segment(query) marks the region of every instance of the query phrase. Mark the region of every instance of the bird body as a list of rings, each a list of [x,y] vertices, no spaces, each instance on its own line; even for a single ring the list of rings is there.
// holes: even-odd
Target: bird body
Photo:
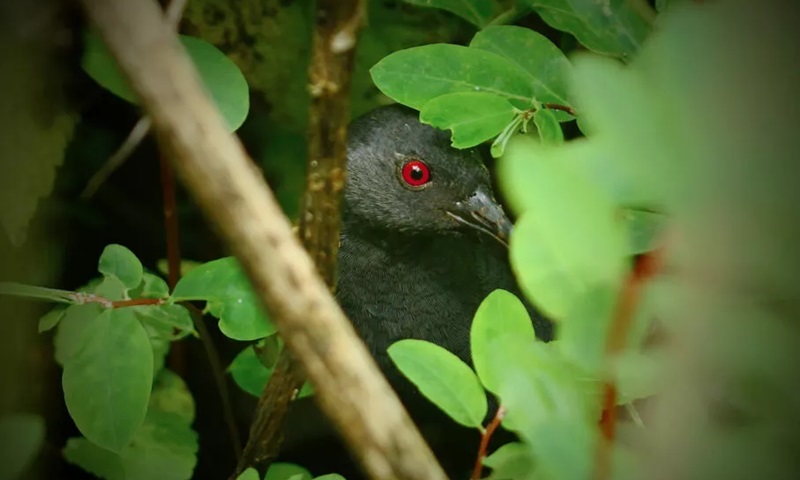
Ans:
[[[391,363],[386,350],[393,342],[408,338],[427,340],[448,349],[466,362],[470,363],[469,334],[473,317],[482,300],[495,289],[504,289],[520,295],[508,261],[507,243],[512,224],[494,198],[488,172],[477,149],[458,150],[451,147],[448,133],[420,123],[415,111],[399,105],[377,108],[351,124],[348,148],[348,174],[344,199],[341,240],[338,261],[337,300],[440,459],[452,453],[452,462],[445,461],[445,468],[468,468],[474,458],[464,457],[475,453],[479,436],[455,424],[424,399]],[[537,334],[548,340],[550,335],[550,323],[529,306]],[[314,458],[328,447],[317,447]]]

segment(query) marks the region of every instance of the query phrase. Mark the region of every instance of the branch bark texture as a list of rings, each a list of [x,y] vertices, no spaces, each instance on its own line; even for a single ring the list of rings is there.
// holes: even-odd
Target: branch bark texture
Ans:
[[[302,242],[315,264],[319,273],[331,291],[335,290],[341,218],[341,208],[346,172],[347,126],[349,122],[349,92],[358,32],[363,22],[364,6],[362,0],[317,0],[316,5],[315,25],[312,42],[312,56],[309,68],[309,88],[311,95],[309,115],[307,175],[298,232]],[[304,382],[303,372],[293,360],[290,351],[284,350],[259,400],[245,451],[237,467],[236,474],[243,472],[247,467],[276,457],[280,449],[284,423],[292,400]]]
[[[268,308],[286,344],[314,384],[317,399],[322,409],[332,420],[367,473],[374,479],[403,479],[436,480],[445,478],[435,459],[343,313],[292,230],[257,168],[247,157],[241,145],[226,129],[221,117],[202,86],[197,74],[154,0],[81,0],[82,5],[104,39],[153,122],[153,128],[161,145],[175,162],[176,170],[196,200],[241,262],[261,300]]]

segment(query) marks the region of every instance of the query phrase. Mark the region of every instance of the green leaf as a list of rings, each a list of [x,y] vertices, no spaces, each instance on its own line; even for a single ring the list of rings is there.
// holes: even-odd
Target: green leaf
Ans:
[[[557,344],[560,351],[575,364],[589,372],[597,375],[604,366],[605,347],[609,326],[617,301],[617,290],[606,286],[591,289],[577,299],[574,306],[559,327]]]
[[[618,394],[617,404],[627,404],[639,399],[650,397],[656,394],[662,389],[664,377],[664,370],[665,359],[633,351],[626,351],[612,361]]]
[[[329,473],[331,474],[325,474],[317,477],[316,476],[314,480],[346,480],[345,477],[339,474],[333,473]]]
[[[633,255],[639,254],[654,250],[656,246],[656,240],[667,220],[667,216],[660,213],[630,208],[623,210],[623,217],[628,229],[629,239],[629,253]]]
[[[193,269],[178,282],[172,296],[174,302],[193,300],[202,300],[207,302],[207,309],[211,314],[220,319],[219,326],[223,334],[233,339],[246,341],[259,339],[273,334],[276,330],[262,310],[250,283],[237,261],[234,257],[227,257],[206,263]]]
[[[417,386],[422,394],[457,422],[468,427],[480,428],[488,408],[486,395],[475,373],[455,355],[443,348],[430,342],[413,339],[406,339],[394,343],[387,350],[388,355],[402,373]]]
[[[267,471],[263,480],[312,480],[312,475],[304,468],[298,465],[287,463],[273,463]]]
[[[430,100],[443,94],[465,92],[480,92],[491,93],[506,98],[518,109],[527,109],[532,105],[534,90],[528,74],[518,65],[503,57],[483,50],[448,44],[433,44],[398,51],[384,58],[369,70],[376,86],[385,94],[398,102],[419,110]]]
[[[0,452],[0,478],[12,480],[21,476],[36,457],[45,439],[45,426],[44,419],[38,415],[25,413],[4,414],[0,419],[0,445],[4,445]]]
[[[241,389],[250,394],[257,397],[261,395],[268,380],[272,373],[272,369],[265,367],[258,357],[252,345],[248,346],[239,353],[234,359],[228,368],[228,370],[235,382]]]
[[[160,372],[156,378],[150,398],[149,403],[149,409],[177,415],[185,424],[190,425],[194,421],[195,415],[195,402],[184,380],[179,375],[169,370],[165,369]]]
[[[137,257],[128,249],[120,245],[112,244],[105,247],[100,257],[98,271],[105,276],[112,276],[118,278],[127,289],[132,289],[139,286],[142,281],[143,275],[143,268]]]
[[[203,82],[224,118],[230,130],[234,131],[240,127],[247,115],[249,108],[249,88],[244,76],[235,63],[215,47],[204,40],[180,34],[179,39],[194,64]],[[102,40],[96,35],[88,33],[85,37],[85,48],[81,67],[99,84],[116,95],[134,104],[138,104],[138,99],[131,89],[127,80],[119,70],[116,62],[107,50]]]
[[[283,348],[283,344],[278,334],[274,334],[261,340],[253,346],[259,360],[266,368],[270,369],[274,367]]]
[[[554,103],[572,107],[567,88],[571,65],[561,50],[542,35],[530,29],[516,26],[490,26],[477,33],[470,43],[469,47],[487,51],[504,57],[520,66],[528,75],[536,101],[543,103]],[[573,117],[565,112],[554,112],[559,121],[567,121]]]
[[[66,313],[67,307],[59,306],[52,309],[39,320],[38,327],[38,332],[43,333],[52,329],[55,328]]]
[[[563,132],[559,123],[556,117],[556,113],[552,110],[546,109],[538,109],[533,115],[534,124],[536,125],[539,136],[543,144],[548,145],[558,145],[563,143],[564,139]]]
[[[471,328],[470,341],[472,360],[479,378],[483,385],[492,392],[497,392],[499,381],[494,375],[503,373],[492,369],[492,360],[489,353],[491,344],[503,336],[511,334],[530,341],[536,341],[534,329],[527,310],[520,300],[510,292],[498,289],[489,294],[481,303],[475,315]]]
[[[74,305],[67,308],[62,319],[59,323],[58,328],[54,337],[54,357],[59,364],[63,366],[77,353],[85,346],[85,338],[87,331],[91,330],[95,320],[104,310],[99,304],[92,303],[90,304]]]
[[[494,6],[492,0],[403,0],[407,3],[415,5],[424,6],[442,9],[450,12],[460,17],[481,29],[488,24],[492,18],[494,12]]]
[[[523,213],[518,221],[510,240],[510,260],[524,293],[554,320],[562,320],[579,297],[595,285],[618,285],[625,270],[626,244],[623,227],[616,219],[617,211],[609,196],[583,175],[554,158],[550,150],[520,135],[512,144],[499,165],[500,181],[513,207]]]
[[[67,408],[80,431],[95,444],[117,453],[129,443],[145,418],[153,377],[153,354],[147,334],[130,309],[122,308],[103,311],[92,323],[91,328],[85,334],[83,348],[65,362],[62,382]]]
[[[141,285],[135,289],[130,291],[131,298],[165,298],[169,297],[169,288],[165,280],[158,276],[148,272],[144,272]]]
[[[592,472],[595,444],[598,440],[597,429],[593,423],[565,417],[553,417],[543,419],[535,424],[535,430],[525,431],[524,436],[529,444],[534,462],[537,468],[537,478],[585,479],[592,477]]]
[[[97,477],[107,480],[125,480],[125,472],[119,454],[109,451],[94,444],[83,437],[69,438],[66,445],[63,450],[63,454],[66,461],[72,464],[77,465]]]
[[[185,307],[175,304],[167,304],[163,305],[148,305],[131,307],[141,321],[145,323],[161,327],[164,327],[160,330],[166,333],[165,338],[170,339],[181,338],[187,334],[195,333],[193,321],[189,312]],[[172,333],[172,329],[177,329],[179,332],[176,338]]]
[[[237,480],[261,480],[257,470],[251,467],[246,470],[240,474],[237,478]]]
[[[420,119],[422,123],[428,124],[440,129],[448,129],[452,131],[452,146],[456,148],[467,148],[475,146],[498,135],[515,116],[516,110],[505,98],[491,93],[475,92],[464,92],[441,95],[425,103],[420,112]]]
[[[501,446],[494,452],[483,460],[483,464],[493,470],[487,480],[533,480],[533,476],[534,464],[530,447],[522,443],[517,442],[513,442]]]
[[[628,0],[610,0],[600,3],[593,0],[525,0],[528,5],[535,9],[542,19],[552,27],[572,34],[587,48],[599,53],[626,58],[634,54],[643,42],[649,31],[649,24],[636,10]]]

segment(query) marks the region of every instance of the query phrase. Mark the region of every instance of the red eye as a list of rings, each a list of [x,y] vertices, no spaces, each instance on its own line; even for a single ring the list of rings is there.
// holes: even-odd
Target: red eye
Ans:
[[[420,187],[426,184],[430,181],[430,172],[428,166],[423,162],[419,160],[410,160],[402,166],[401,175],[403,180],[411,187]]]

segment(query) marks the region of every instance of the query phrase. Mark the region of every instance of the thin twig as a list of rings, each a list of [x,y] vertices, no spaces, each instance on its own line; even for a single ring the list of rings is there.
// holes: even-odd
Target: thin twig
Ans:
[[[494,417],[485,430],[481,432],[481,439],[477,456],[471,478],[471,480],[477,480],[481,477],[483,465],[483,461],[486,456],[489,442],[493,434],[500,425],[505,413],[504,407],[500,404]]]
[[[118,170],[133,153],[150,131],[151,125],[150,119],[146,116],[139,118],[124,141],[99,170],[93,174],[81,194],[81,198],[88,199],[92,197],[103,183],[117,170]],[[165,17],[173,29],[177,30],[188,0],[171,0],[165,11]]]
[[[305,191],[298,229],[298,234],[330,290],[334,290],[336,283],[336,266],[340,232],[341,203],[346,171],[346,134],[349,121],[349,88],[353,65],[357,34],[363,21],[363,3],[359,0],[318,0],[317,5],[317,22],[313,37],[313,49],[309,72],[309,87],[312,97],[309,113],[309,145]],[[258,403],[248,441],[234,477],[250,466],[276,457],[283,439],[281,431],[292,400],[304,382],[304,376],[293,360],[289,351],[284,349]]]
[[[444,473],[353,327],[344,314],[298,239],[264,179],[235,136],[228,132],[224,121],[175,35],[171,32],[154,0],[80,0],[83,6],[153,121],[153,127],[160,145],[175,163],[176,170],[199,205],[241,263],[258,297],[266,307],[285,344],[306,372],[315,390],[315,398],[323,411],[332,421],[367,474],[374,479],[444,480]]]
[[[570,106],[553,103],[542,103],[542,107],[549,109],[563,111],[568,113],[573,116],[577,117],[577,112]]]
[[[657,274],[661,267],[663,248],[642,254],[637,259],[635,265],[621,289],[618,302],[607,335],[604,355],[607,360],[612,359],[622,352],[626,345],[629,331],[633,321],[635,311],[641,299],[643,289],[647,281],[652,277]],[[615,438],[617,392],[615,380],[611,377],[603,384],[603,406],[600,422],[600,427],[602,438],[598,440],[595,456],[595,463],[594,480],[604,480],[610,477],[610,465],[611,445]]]

